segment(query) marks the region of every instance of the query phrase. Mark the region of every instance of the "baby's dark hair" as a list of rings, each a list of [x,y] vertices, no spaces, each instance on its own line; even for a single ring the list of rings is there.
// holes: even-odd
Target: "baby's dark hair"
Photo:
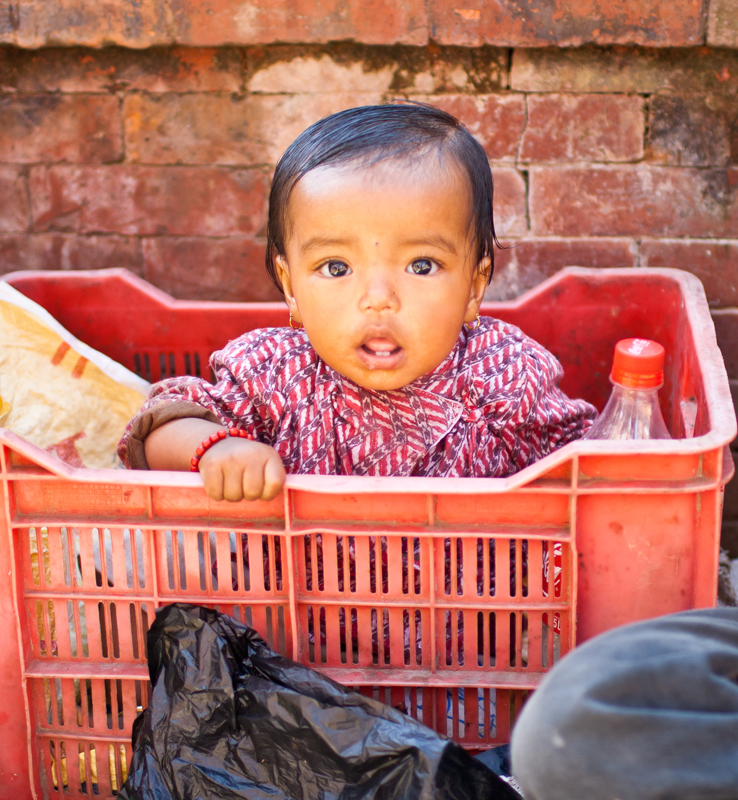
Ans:
[[[383,160],[419,158],[434,152],[440,157],[448,155],[469,181],[472,210],[470,224],[476,249],[477,263],[488,256],[490,260],[488,283],[492,277],[494,262],[494,246],[499,244],[494,230],[493,213],[493,182],[491,170],[484,150],[461,123],[449,113],[428,105],[403,103],[360,107],[342,111],[322,119],[307,128],[287,149],[277,165],[271,186],[267,232],[266,268],[271,279],[281,292],[276,266],[276,256],[284,256],[288,205],[292,188],[305,174],[319,167],[345,165],[357,162],[367,167]]]

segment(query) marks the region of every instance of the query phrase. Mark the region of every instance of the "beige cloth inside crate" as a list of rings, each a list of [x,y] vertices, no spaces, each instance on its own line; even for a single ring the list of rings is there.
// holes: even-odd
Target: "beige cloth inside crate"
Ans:
[[[0,426],[7,428],[72,466],[94,468],[122,467],[116,453],[116,447],[127,423],[141,407],[148,392],[149,384],[113,360],[76,339],[40,306],[4,282],[0,281]]]

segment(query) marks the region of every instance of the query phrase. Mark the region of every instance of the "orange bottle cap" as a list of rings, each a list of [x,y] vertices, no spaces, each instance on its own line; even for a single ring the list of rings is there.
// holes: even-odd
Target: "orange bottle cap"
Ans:
[[[611,378],[613,382],[629,388],[653,388],[658,387],[663,383],[664,377],[663,369],[665,353],[663,346],[652,340],[636,338],[622,340],[616,343]]]

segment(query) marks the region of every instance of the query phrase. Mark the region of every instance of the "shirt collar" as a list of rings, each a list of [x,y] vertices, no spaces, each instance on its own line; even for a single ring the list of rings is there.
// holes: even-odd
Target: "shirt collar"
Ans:
[[[463,329],[451,352],[435,369],[400,389],[389,391],[374,391],[359,386],[317,358],[316,390],[330,390],[333,395],[333,404],[338,417],[348,421],[347,417],[353,417],[353,425],[373,435],[381,432],[383,438],[394,438],[414,450],[418,458],[438,443],[454,426],[463,413],[463,404],[460,400],[460,388],[458,380],[461,376],[467,337]],[[410,423],[399,430],[396,421],[401,418]]]

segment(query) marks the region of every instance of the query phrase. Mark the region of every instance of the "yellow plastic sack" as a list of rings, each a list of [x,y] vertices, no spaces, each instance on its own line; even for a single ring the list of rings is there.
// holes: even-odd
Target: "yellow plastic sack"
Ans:
[[[6,283],[0,280],[0,426],[7,428],[74,467],[113,468],[122,466],[116,454],[116,447],[126,425],[144,402],[149,384],[113,360],[76,339],[42,308]]]

